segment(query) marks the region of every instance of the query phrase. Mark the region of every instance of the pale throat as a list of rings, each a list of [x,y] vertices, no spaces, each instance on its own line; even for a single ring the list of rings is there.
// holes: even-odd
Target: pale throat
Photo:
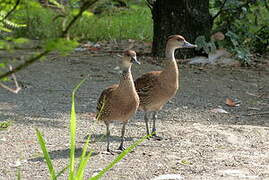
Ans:
[[[131,66],[127,67],[122,67],[122,71],[121,76],[125,76],[129,74],[131,71]]]
[[[131,73],[131,66],[123,68],[122,67],[122,71],[120,81],[120,86],[123,85],[129,84],[129,82],[133,82],[133,79]]]
[[[178,48],[174,47],[173,47],[170,45],[171,46],[167,45],[165,53],[165,56],[167,60],[175,60],[174,54],[176,49]]]

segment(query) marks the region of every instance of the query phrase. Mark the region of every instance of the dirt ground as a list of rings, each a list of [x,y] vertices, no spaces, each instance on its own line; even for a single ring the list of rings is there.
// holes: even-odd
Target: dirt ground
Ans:
[[[180,178],[187,180],[196,179],[214,180],[253,179],[258,180],[269,179],[269,68],[231,68],[203,67],[180,65],[180,90],[177,94],[164,108],[159,114],[157,124],[157,133],[164,138],[162,141],[146,140],[105,175],[102,179],[109,180],[123,180],[161,179],[160,175],[175,174]],[[117,156],[105,154],[106,144],[105,139],[100,138],[105,132],[104,124],[96,121],[94,117],[96,101],[102,90],[109,85],[118,82],[119,74],[116,67],[118,56],[91,56],[86,53],[78,52],[66,57],[56,57],[52,55],[46,60],[40,62],[17,74],[18,79],[23,88],[17,96],[0,88],[0,121],[12,121],[11,126],[6,130],[0,131],[0,180],[9,180],[16,179],[16,174],[19,168],[23,180],[30,180],[49,179],[47,166],[42,157],[35,133],[35,128],[39,129],[44,135],[54,165],[58,171],[67,165],[69,153],[69,122],[71,91],[78,82],[88,74],[91,76],[79,90],[76,97],[77,123],[77,152],[75,156],[79,157],[85,138],[89,135],[93,136],[90,148],[94,151],[86,170],[86,177],[89,177],[103,168]],[[126,134],[126,147],[145,135],[145,127],[142,113],[138,112],[128,123]],[[133,65],[133,76],[138,78],[142,73],[162,68],[148,63],[141,58],[142,65]],[[116,123],[111,130],[113,137],[111,149],[115,149],[119,146],[121,125]],[[236,107],[228,107],[225,103],[226,98],[231,98],[241,103]],[[215,113],[210,110],[220,107],[229,113]],[[68,179],[66,173],[58,179]]]

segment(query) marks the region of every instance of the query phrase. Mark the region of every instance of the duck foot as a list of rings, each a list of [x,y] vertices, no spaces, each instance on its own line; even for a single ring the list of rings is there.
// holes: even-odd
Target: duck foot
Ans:
[[[101,152],[101,154],[110,155],[115,155],[115,152],[114,152],[110,150],[109,151],[105,151]]]
[[[118,149],[118,150],[123,151],[125,150],[125,146],[124,148],[121,144]]]
[[[163,137],[157,136],[155,132],[152,136],[152,139],[158,141],[164,140],[163,139]]]

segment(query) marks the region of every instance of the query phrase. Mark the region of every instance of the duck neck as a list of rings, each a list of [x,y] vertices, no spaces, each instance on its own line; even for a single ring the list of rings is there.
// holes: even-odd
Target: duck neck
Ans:
[[[168,44],[166,47],[165,56],[167,60],[175,60],[174,54],[175,50],[177,49],[172,47]]]
[[[178,73],[178,68],[175,58],[174,54],[176,49],[176,48],[171,47],[168,45],[167,45],[165,53],[166,58],[165,59],[165,70],[167,70],[169,72],[174,72]]]
[[[131,72],[131,67],[127,67],[129,68],[125,68],[122,70],[119,86],[119,88],[124,89],[135,89],[134,84],[133,78]]]

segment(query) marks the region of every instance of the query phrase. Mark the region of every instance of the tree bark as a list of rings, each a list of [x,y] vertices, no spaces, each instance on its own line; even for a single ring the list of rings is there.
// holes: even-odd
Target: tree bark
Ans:
[[[186,40],[193,43],[198,36],[203,35],[209,39],[210,34],[212,27],[212,18],[209,12],[209,0],[156,0],[152,5],[153,30],[154,32],[152,51],[153,56],[164,57],[165,53],[165,48],[167,37],[174,34],[179,34],[185,37]],[[182,49],[176,52],[176,56],[179,58],[188,57],[192,57],[200,53],[192,49]]]

